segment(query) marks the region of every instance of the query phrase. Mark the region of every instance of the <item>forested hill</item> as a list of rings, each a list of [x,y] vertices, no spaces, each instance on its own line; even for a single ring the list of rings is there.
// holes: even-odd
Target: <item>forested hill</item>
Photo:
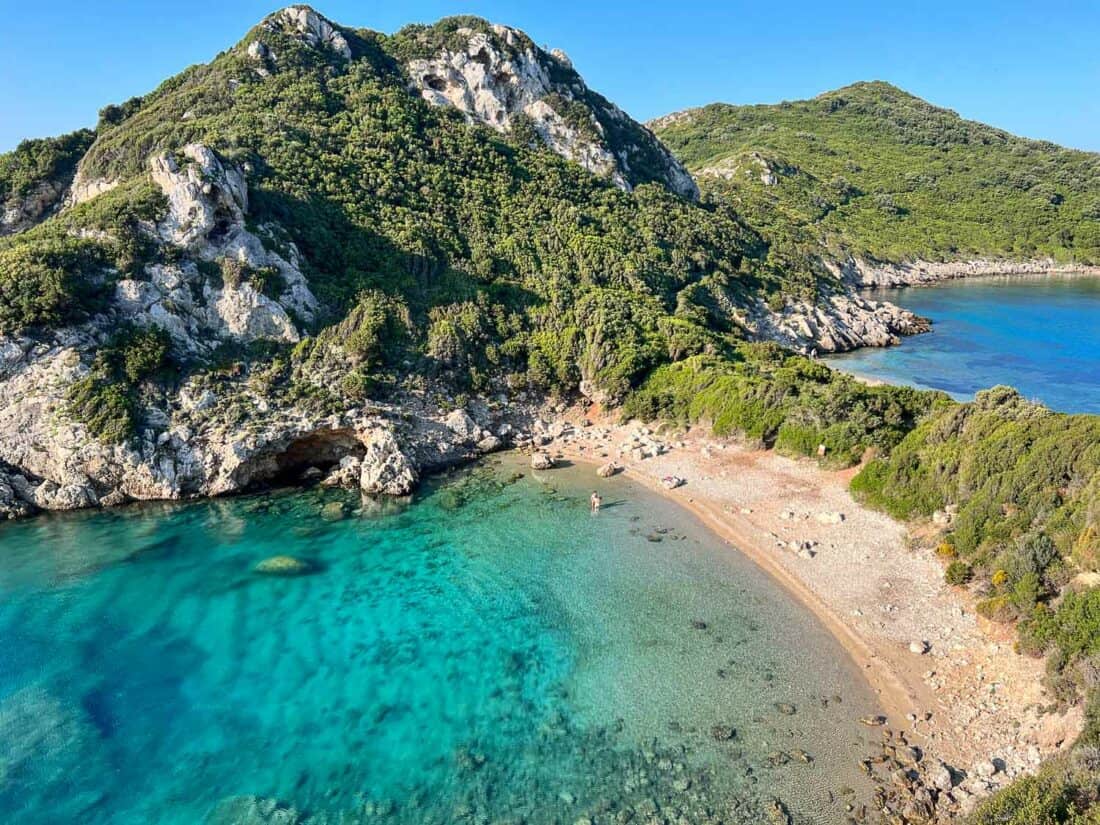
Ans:
[[[1018,260],[1051,256],[1062,262],[1100,263],[1100,154],[1066,149],[1047,142],[1024,139],[939,108],[882,81],[850,85],[809,100],[747,106],[716,104],[663,117],[650,124],[714,197],[729,200],[750,222],[774,233],[777,240],[805,244],[823,243],[833,257],[853,256],[883,261],[968,259],[982,256]]]

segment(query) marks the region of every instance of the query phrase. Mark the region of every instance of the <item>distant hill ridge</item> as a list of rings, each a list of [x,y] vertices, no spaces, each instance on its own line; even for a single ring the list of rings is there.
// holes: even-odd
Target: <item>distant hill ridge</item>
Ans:
[[[821,244],[833,258],[855,257],[883,261],[923,260],[940,261],[989,257],[1010,260],[1054,259],[1057,263],[1100,263],[1100,154],[1062,148],[1051,143],[1016,137],[1005,131],[964,119],[951,110],[937,107],[883,81],[854,84],[804,101],[744,106],[717,104],[664,116],[648,124],[691,170],[712,198],[728,198],[751,225],[788,237],[792,243]]]

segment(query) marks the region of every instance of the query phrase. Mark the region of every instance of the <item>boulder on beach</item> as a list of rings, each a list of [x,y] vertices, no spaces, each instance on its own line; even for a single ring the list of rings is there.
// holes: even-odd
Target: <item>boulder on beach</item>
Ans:
[[[489,435],[477,442],[476,446],[479,452],[484,453],[488,453],[496,451],[502,447],[502,443],[501,439],[493,435]]]
[[[617,463],[611,462],[598,467],[596,471],[597,476],[601,478],[608,478],[616,474],[621,471],[621,467]]]
[[[876,715],[860,717],[859,722],[867,726],[874,727],[884,726],[887,721],[886,716]]]
[[[548,453],[542,452],[535,452],[531,458],[531,467],[535,470],[547,470],[552,469],[555,465],[555,461]]]
[[[312,572],[316,569],[310,562],[288,555],[278,555],[263,560],[256,564],[253,569],[256,573],[275,576],[295,576],[304,575]]]
[[[687,482],[682,478],[678,476],[666,476],[661,479],[662,485],[667,489],[672,490],[684,485]]]

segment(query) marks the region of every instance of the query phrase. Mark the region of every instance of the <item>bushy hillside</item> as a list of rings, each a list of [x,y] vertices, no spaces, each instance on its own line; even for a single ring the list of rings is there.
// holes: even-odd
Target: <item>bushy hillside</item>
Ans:
[[[859,83],[807,100],[770,105],[738,106],[717,104],[664,117],[650,124],[714,197],[728,200],[752,223],[791,243],[823,243],[832,255],[892,261],[909,259],[946,260],[988,256],[1020,260],[1051,256],[1061,261],[1100,262],[1100,155],[1017,137],[932,105],[884,82]]]
[[[28,228],[57,206],[73,178],[77,164],[94,139],[94,132],[84,129],[55,138],[23,140],[12,152],[0,154],[0,235],[10,234]]]
[[[339,320],[367,293],[382,292],[411,314],[409,347],[476,384],[490,371],[519,375],[546,389],[574,388],[582,378],[619,397],[643,370],[673,357],[720,347],[724,331],[704,323],[717,297],[730,302],[781,286],[779,279],[758,274],[759,241],[728,208],[698,206],[665,188],[657,168],[641,165],[630,194],[547,148],[531,124],[517,121],[507,135],[467,121],[458,111],[429,105],[412,92],[401,59],[480,32],[488,24],[462,19],[477,31],[449,21],[388,36],[329,27],[330,42],[315,43],[285,21],[266,22],[210,64],[192,68],[144,97],[103,111],[96,139],[81,162],[74,192],[87,202],[0,245],[0,328],[11,333],[88,318],[119,277],[144,278],[146,266],[210,257],[206,252],[159,242],[149,230],[167,211],[150,179],[150,160],[196,143],[212,150],[225,165],[243,168],[248,188],[247,220],[273,249],[292,242],[321,309],[313,323],[299,318],[302,335]],[[619,137],[635,155],[648,133],[635,123],[603,138],[613,150]],[[595,95],[584,88],[569,117],[584,122]]]

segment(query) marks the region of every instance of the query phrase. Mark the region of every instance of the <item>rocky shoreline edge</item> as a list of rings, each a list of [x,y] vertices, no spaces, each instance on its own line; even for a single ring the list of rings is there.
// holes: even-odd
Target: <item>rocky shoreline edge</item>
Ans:
[[[927,285],[973,277],[1067,275],[1100,275],[1100,266],[1059,263],[1051,258],[1024,260],[981,258],[957,261],[937,262],[918,260],[896,263],[887,263],[851,258],[828,267],[851,289],[886,288]]]

